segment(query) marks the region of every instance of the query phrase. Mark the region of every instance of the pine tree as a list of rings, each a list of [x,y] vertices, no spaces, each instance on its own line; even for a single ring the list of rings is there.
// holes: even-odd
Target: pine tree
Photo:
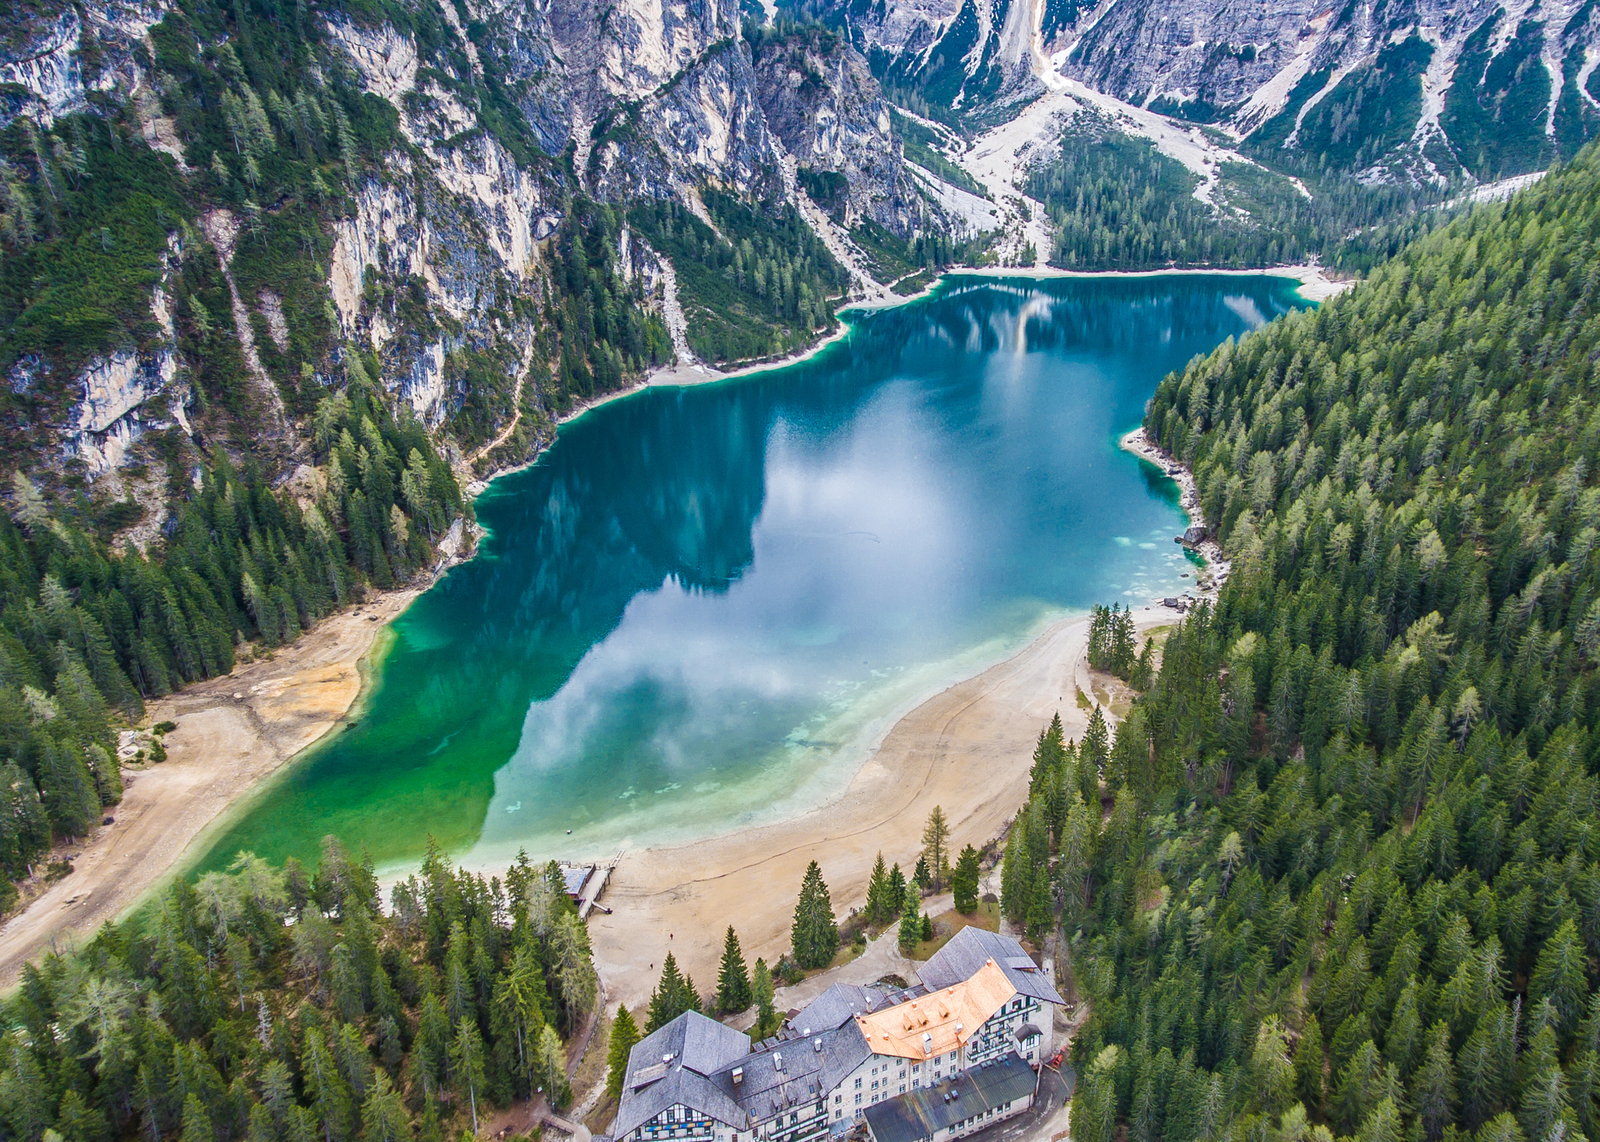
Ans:
[[[1528,985],[1528,998],[1533,1003],[1548,999],[1556,1011],[1560,1030],[1569,1033],[1577,1028],[1587,994],[1587,960],[1573,920],[1568,919],[1556,930],[1540,951]]]
[[[868,922],[875,924],[884,923],[892,913],[892,903],[888,897],[889,880],[883,855],[879,850],[869,880],[865,909]]]
[[[215,1142],[215,1133],[212,1122],[199,1097],[191,1092],[184,1103],[182,1119],[183,1124],[180,1142]]]
[[[718,1011],[722,1014],[732,1014],[744,1011],[751,1005],[751,995],[749,979],[737,936],[731,924],[727,929],[723,956],[719,972],[717,998]]]
[[[758,958],[753,972],[752,983],[752,994],[757,1010],[757,1018],[751,1030],[751,1037],[757,1043],[775,1034],[779,1028],[780,1022],[774,1007],[774,989],[772,977],[764,959]]]
[[[907,886],[907,881],[897,861],[891,868],[888,881],[888,888],[885,898],[885,909],[884,922],[888,921],[898,917],[900,908]]]
[[[1050,930],[1054,921],[1053,896],[1050,883],[1048,866],[1041,864],[1035,873],[1027,915],[1027,931],[1031,938],[1037,940]]]
[[[905,894],[898,931],[898,943],[902,953],[909,956],[913,953],[922,939],[922,919],[919,909],[920,898],[913,885]]]
[[[935,893],[942,891],[948,871],[948,851],[949,827],[941,807],[936,805],[931,812],[922,835],[922,861],[926,862],[926,869],[932,878],[930,886]],[[924,865],[919,862],[919,870]]]
[[[374,1083],[362,1108],[363,1142],[411,1142],[413,1135],[408,1115],[401,1092],[393,1088],[387,1075],[381,1069],[375,1073]]]
[[[606,1083],[606,1094],[615,1100],[621,1097],[631,1050],[642,1037],[632,1016],[626,1006],[621,1005],[612,1024],[608,1053],[608,1071]]]
[[[1411,1103],[1421,1122],[1427,1138],[1437,1142],[1452,1123],[1457,1102],[1456,1077],[1450,1050],[1449,1026],[1441,1022],[1434,1025],[1424,1060],[1413,1082]]]
[[[952,877],[952,887],[954,895],[954,907],[961,913],[970,914],[976,911],[978,906],[978,891],[981,873],[979,855],[970,844],[964,847],[958,858]]]
[[[1294,1062],[1297,1092],[1300,1099],[1312,1114],[1322,1114],[1325,1102],[1325,1062],[1320,1024],[1316,1015],[1311,1013],[1307,1018],[1303,1029],[1294,1049]]]
[[[792,943],[795,962],[805,969],[825,968],[831,962],[838,948],[839,936],[827,886],[823,881],[817,863],[812,860],[806,870],[794,916]]]
[[[1109,733],[1102,710],[1097,704],[1092,711],[1088,725],[1080,750],[1080,756],[1085,768],[1097,779],[1103,775],[1110,755]],[[1098,800],[1097,796],[1085,800]]]
[[[474,1134],[478,1133],[478,1102],[486,1084],[485,1064],[483,1043],[476,1024],[464,1016],[458,1023],[455,1038],[450,1045],[450,1066],[452,1081],[458,1094],[466,1095],[471,1114]],[[548,1026],[543,1031],[554,1034]]]
[[[664,961],[661,978],[651,997],[645,1032],[647,1036],[688,1010],[701,1011],[700,1000],[691,979],[681,972],[672,953],[668,952]]]

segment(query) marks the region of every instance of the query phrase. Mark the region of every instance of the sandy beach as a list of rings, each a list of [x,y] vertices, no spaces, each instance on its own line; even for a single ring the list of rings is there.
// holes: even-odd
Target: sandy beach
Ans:
[[[748,963],[760,955],[772,963],[787,950],[795,900],[807,863],[817,860],[840,919],[864,902],[867,881],[877,852],[909,869],[916,859],[928,813],[941,805],[950,823],[952,846],[982,845],[999,834],[1025,800],[1034,743],[1055,712],[1060,711],[1069,736],[1080,738],[1090,715],[1077,704],[1077,691],[1093,694],[1086,661],[1088,618],[1061,620],[1015,656],[928,699],[897,722],[868,756],[841,798],[790,820],[684,845],[623,854],[602,899],[614,914],[594,914],[589,925],[595,960],[611,998],[634,1006],[648,999],[669,950],[703,991],[714,985],[726,925],[736,927]],[[1179,612],[1154,604],[1133,611],[1140,629],[1177,622]]]
[[[150,704],[149,722],[175,721],[179,728],[165,737],[169,760],[137,770],[124,770],[125,798],[108,812],[116,823],[101,827],[83,843],[67,847],[75,871],[49,887],[0,929],[0,988],[14,983],[24,962],[50,948],[64,948],[128,911],[172,870],[187,847],[231,805],[343,720],[362,692],[365,660],[379,634],[420,593],[416,588],[381,593],[363,605],[325,619],[291,647]]]
[[[913,863],[928,811],[941,804],[951,819],[954,843],[982,845],[999,834],[1024,797],[1034,738],[1058,709],[1073,736],[1081,734],[1088,713],[1077,705],[1077,690],[1103,701],[1085,666],[1087,619],[1058,622],[1012,658],[925,700],[888,729],[839,799],[786,821],[679,846],[624,854],[605,895],[616,915],[597,914],[592,924],[597,961],[613,995],[633,1003],[647,996],[668,948],[706,985],[713,977],[719,943],[706,934],[734,923],[750,955],[775,959],[785,950],[794,891],[809,860],[819,860],[841,917],[860,902],[875,853]],[[116,821],[57,853],[71,858],[74,872],[44,889],[0,928],[0,988],[14,982],[24,962],[51,947],[63,947],[125,914],[168,876],[190,846],[231,807],[347,717],[362,691],[365,661],[378,636],[424,587],[377,594],[361,607],[328,618],[290,647],[150,705],[148,722],[173,721],[180,727],[166,738],[169,761],[125,772],[126,798],[110,812]],[[801,361],[849,332],[845,322],[833,336],[793,357],[724,373],[701,365],[662,371],[639,386],[689,384],[728,379]],[[1135,610],[1140,627],[1170,624],[1180,613],[1158,605]],[[1049,269],[990,269],[970,272],[998,276],[1072,276]],[[1172,468],[1137,432],[1122,446]],[[1178,473],[1184,508],[1198,518],[1192,482]],[[1315,282],[1321,271],[1303,267],[1249,272],[1290,274]],[[605,396],[568,419],[637,390]],[[1219,551],[1202,550],[1220,573]],[[488,480],[468,487],[476,495]]]

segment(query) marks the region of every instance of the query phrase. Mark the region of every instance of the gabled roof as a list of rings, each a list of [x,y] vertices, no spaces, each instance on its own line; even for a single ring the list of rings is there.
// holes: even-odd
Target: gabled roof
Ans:
[[[1029,1065],[1018,1056],[1010,1055],[1002,1060],[971,1070],[952,1080],[934,1087],[919,1089],[867,1108],[864,1112],[872,1138],[879,1142],[917,1142],[934,1138],[947,1127],[1029,1095],[1036,1089],[1038,1078]]]
[[[855,1014],[868,1014],[884,1004],[885,997],[882,992],[859,985],[839,983],[831,986],[789,1020],[791,1030],[801,1035],[813,1035],[837,1028],[850,1021]]]
[[[873,1053],[919,1060],[935,1057],[965,1044],[989,1018],[1018,993],[1001,966],[989,959],[970,978],[874,1013],[854,1017]]]
[[[961,930],[918,971],[918,977],[931,991],[943,989],[972,977],[991,959],[999,965],[1016,992],[1047,1002],[1061,1005],[1065,1002],[1042,972],[1038,971],[1019,942],[1012,938],[969,925]]]
[[[790,1108],[821,1100],[871,1054],[861,1033],[852,1022],[812,1037],[786,1040],[773,1049],[753,1052],[721,1070],[713,1079],[720,1089],[749,1115],[752,1122],[765,1121]],[[740,1081],[732,1079],[737,1068]]]
[[[679,1104],[738,1129],[746,1128],[745,1112],[711,1077],[749,1053],[749,1036],[693,1011],[686,1012],[637,1043],[630,1053],[622,1097],[611,1134],[619,1139],[670,1107]]]

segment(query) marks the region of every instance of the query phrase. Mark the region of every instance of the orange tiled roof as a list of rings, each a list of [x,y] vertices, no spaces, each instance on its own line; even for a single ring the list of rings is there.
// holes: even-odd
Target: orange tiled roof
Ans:
[[[991,958],[978,972],[963,982],[871,1014],[854,1016],[873,1054],[897,1056],[919,1061],[940,1055],[965,1044],[979,1027],[1018,992]]]

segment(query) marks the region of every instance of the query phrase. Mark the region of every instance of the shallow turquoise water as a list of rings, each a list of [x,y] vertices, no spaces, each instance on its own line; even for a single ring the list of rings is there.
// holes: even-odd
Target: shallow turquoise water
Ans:
[[[1166,371],[1300,302],[1289,280],[1198,275],[1105,280],[949,278],[932,299],[863,317],[848,337],[802,365],[707,386],[648,390],[572,421],[536,466],[497,481],[476,505],[489,534],[475,560],[456,569],[401,616],[361,720],[322,744],[238,816],[200,862],[213,867],[238,851],[307,858],[330,832],[390,867],[416,859],[429,835],[469,863],[500,864],[523,845],[538,859],[607,853],[625,845],[702,835],[817,802],[841,787],[887,720],[925,694],[1012,652],[1051,618],[1104,601],[1140,602],[1183,590],[1189,565],[1171,539],[1184,523],[1171,482],[1116,446]]]

